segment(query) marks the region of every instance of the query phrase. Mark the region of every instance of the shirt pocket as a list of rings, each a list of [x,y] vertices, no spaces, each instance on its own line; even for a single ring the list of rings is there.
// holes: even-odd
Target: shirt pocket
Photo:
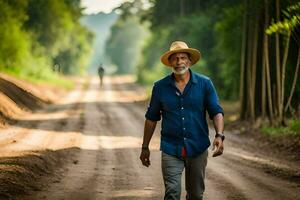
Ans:
[[[177,111],[179,108],[178,101],[177,101],[174,99],[171,100],[171,99],[167,100],[163,100],[162,103],[162,107],[163,111],[171,112],[173,111]]]

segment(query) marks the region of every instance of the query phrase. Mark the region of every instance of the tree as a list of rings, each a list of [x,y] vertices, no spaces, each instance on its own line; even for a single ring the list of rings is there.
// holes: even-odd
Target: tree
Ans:
[[[245,37],[246,39],[246,50],[242,52],[241,56],[246,61],[241,64],[241,69],[246,69],[244,77],[248,77],[247,79],[243,79],[243,89],[241,89],[241,99],[242,101],[241,118],[255,120],[261,117],[268,117],[272,125],[284,125],[286,111],[284,111],[286,99],[287,99],[286,90],[290,84],[291,80],[286,78],[291,76],[291,70],[287,71],[287,67],[296,66],[295,72],[297,72],[294,77],[296,77],[298,72],[296,63],[289,55],[290,52],[295,53],[295,49],[299,49],[299,46],[297,47],[290,48],[291,35],[294,30],[299,27],[299,23],[292,22],[292,17],[281,22],[280,19],[285,18],[283,14],[287,15],[288,11],[284,11],[285,9],[289,10],[289,4],[282,3],[277,0],[271,1],[265,0],[264,5],[259,6],[254,4],[255,1],[246,1],[246,13],[255,13],[252,15],[246,15],[246,26],[248,26]],[[261,19],[264,18],[263,31],[257,31],[257,24],[254,22]],[[273,25],[269,28],[270,22],[269,18],[273,18]],[[278,27],[286,27],[285,31],[284,31]],[[261,93],[256,90],[260,88],[262,88]],[[268,101],[264,101],[267,93]],[[300,103],[295,103],[296,108]],[[273,32],[275,36],[269,35]],[[257,37],[257,32],[261,35]],[[286,21],[290,20],[290,24]],[[264,51],[256,51],[260,49]],[[248,84],[248,88],[244,86]],[[261,28],[261,23],[259,28]],[[276,83],[272,85],[271,83]]]
[[[0,35],[1,39],[0,48],[0,69],[9,73],[13,73],[20,76],[29,77],[39,79],[44,79],[55,76],[55,73],[51,72],[53,66],[57,64],[56,61],[61,60],[63,56],[64,68],[69,68],[63,72],[69,73],[70,72],[75,73],[82,72],[83,67],[86,66],[86,59],[82,58],[88,58],[92,36],[86,28],[80,25],[79,20],[81,16],[81,9],[79,0],[72,1],[68,0],[61,1],[57,0],[46,0],[42,1],[34,0],[18,0],[14,1],[4,0],[0,0]]]
[[[140,0],[136,0],[132,2],[125,2],[119,7],[114,10],[120,13],[120,17],[112,27],[110,36],[106,43],[106,53],[110,58],[112,63],[117,66],[117,73],[125,74],[132,73],[136,71],[136,67],[138,63],[140,58],[142,45],[144,44],[143,40],[147,37],[147,24],[140,24],[140,18],[138,18],[143,12],[143,5]]]

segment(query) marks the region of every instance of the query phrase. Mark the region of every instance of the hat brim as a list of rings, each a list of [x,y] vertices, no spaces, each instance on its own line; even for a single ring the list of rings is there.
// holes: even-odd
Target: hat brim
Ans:
[[[169,67],[172,67],[170,61],[169,63],[169,58],[172,54],[177,53],[188,53],[190,54],[191,64],[192,65],[193,65],[199,61],[201,57],[201,53],[196,49],[191,48],[187,48],[185,49],[179,49],[165,52],[161,57],[161,62],[165,65]]]

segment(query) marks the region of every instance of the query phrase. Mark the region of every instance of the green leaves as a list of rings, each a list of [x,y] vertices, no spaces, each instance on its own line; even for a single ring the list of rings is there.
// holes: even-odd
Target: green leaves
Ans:
[[[51,76],[53,66],[57,64],[61,66],[62,72],[75,74],[82,73],[87,61],[89,55],[92,35],[87,29],[80,25],[79,20],[81,16],[81,12],[80,1],[62,0],[23,0],[17,1],[0,0],[0,36],[1,40],[0,47],[0,70],[37,78],[44,79]]]
[[[147,35],[147,31],[144,25],[139,24],[138,18],[132,16],[125,19],[119,18],[115,25],[111,29],[111,35],[106,44],[106,52],[111,59],[112,63],[117,66],[117,72],[122,74],[131,73],[135,72],[136,66],[139,60],[141,54],[141,50],[144,40]]]
[[[284,18],[282,21],[275,22],[273,21],[271,25],[267,28],[265,32],[270,35],[274,33],[278,33],[285,34],[290,31],[292,31],[298,26],[300,26],[300,2],[297,3],[288,7],[286,10],[282,11],[285,17]]]

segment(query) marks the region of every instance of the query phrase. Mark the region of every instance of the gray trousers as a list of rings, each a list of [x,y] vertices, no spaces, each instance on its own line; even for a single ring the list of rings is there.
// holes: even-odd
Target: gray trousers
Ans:
[[[187,158],[181,159],[177,157],[169,155],[163,152],[162,153],[162,170],[165,188],[165,193],[164,200],[180,200],[181,192],[181,178],[184,167],[185,169],[185,186],[187,193],[186,200],[203,200],[203,193],[205,189],[204,178],[205,180],[205,170],[207,163],[208,151],[206,150],[205,152],[198,156],[194,158]]]

